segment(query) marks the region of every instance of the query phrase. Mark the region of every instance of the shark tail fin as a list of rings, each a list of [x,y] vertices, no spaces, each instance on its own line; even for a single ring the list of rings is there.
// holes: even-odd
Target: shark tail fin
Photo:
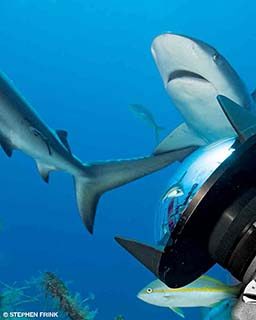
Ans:
[[[153,156],[142,158],[126,160],[110,161],[88,165],[84,165],[84,170],[81,174],[74,177],[75,179],[76,194],[79,212],[86,227],[90,233],[93,233],[93,229],[97,205],[100,198],[103,193],[145,176],[161,169],[176,161],[182,161],[187,156],[195,150],[195,146]]]

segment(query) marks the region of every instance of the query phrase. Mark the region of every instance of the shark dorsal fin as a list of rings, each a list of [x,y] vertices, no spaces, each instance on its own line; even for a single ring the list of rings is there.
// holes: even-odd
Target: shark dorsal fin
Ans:
[[[59,138],[63,144],[67,149],[71,154],[71,149],[67,139],[68,137],[68,132],[64,130],[56,130],[56,132]]]

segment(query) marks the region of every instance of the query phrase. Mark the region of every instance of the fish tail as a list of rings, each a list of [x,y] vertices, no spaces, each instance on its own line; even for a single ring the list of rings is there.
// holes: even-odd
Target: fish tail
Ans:
[[[194,150],[194,148],[187,148],[161,154],[149,156],[144,158],[141,158],[125,160],[109,161],[101,163],[96,163],[84,166],[84,170],[79,174],[74,177],[75,183],[77,203],[80,214],[85,225],[90,233],[93,233],[93,229],[97,205],[99,200],[103,193],[145,176],[161,169],[176,161],[180,161]]]

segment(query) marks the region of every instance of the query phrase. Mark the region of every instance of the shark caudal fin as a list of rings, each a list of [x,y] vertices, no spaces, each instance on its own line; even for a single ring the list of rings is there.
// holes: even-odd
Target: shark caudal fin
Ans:
[[[90,233],[93,233],[93,229],[97,204],[100,198],[103,193],[147,175],[163,168],[176,161],[181,161],[196,149],[195,147],[191,146],[191,147],[153,156],[143,158],[127,160],[111,161],[86,165],[84,171],[83,175],[75,177],[75,181],[77,201],[80,214],[85,225]]]

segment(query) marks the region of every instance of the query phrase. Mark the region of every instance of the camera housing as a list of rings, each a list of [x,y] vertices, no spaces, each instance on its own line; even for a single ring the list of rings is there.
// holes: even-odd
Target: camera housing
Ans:
[[[245,143],[237,147],[235,152],[226,160],[220,166],[211,176],[201,188],[191,202],[189,206],[180,219],[172,235],[172,244],[166,246],[160,262],[158,271],[160,279],[171,287],[181,287],[191,282],[204,273],[217,262],[232,273],[236,278],[242,281],[244,275],[250,264],[256,255],[255,234],[256,227],[254,223],[256,222],[256,180],[252,174],[256,169],[256,137],[253,137]]]
[[[236,133],[238,138],[234,146],[234,151],[210,176],[197,192],[180,218],[163,250],[145,245],[135,241],[117,237],[116,239],[119,243],[157,276],[161,280],[171,288],[181,287],[190,283],[206,272],[216,263],[230,271],[234,277],[243,282],[245,276],[251,270],[248,280],[255,273],[256,241],[256,133],[256,119],[251,113],[225,97],[219,96],[218,101]]]

